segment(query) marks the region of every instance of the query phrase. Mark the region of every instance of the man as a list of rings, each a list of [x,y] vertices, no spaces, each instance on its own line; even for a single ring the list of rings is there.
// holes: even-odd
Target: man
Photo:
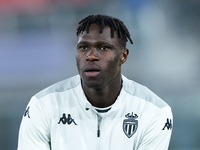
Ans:
[[[121,74],[121,66],[127,59],[129,52],[125,45],[128,40],[132,43],[129,32],[124,24],[119,19],[103,15],[90,15],[78,23],[77,34],[78,39],[77,46],[76,58],[79,75],[70,78],[55,84],[47,88],[33,96],[26,109],[20,128],[19,135],[18,150],[110,150],[167,150],[171,136],[172,126],[172,117],[171,108],[162,100],[147,88],[135,82],[128,79]]]

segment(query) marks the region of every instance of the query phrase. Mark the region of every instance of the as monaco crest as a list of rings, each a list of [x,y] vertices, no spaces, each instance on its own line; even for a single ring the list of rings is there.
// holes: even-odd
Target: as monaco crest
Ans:
[[[137,129],[138,125],[138,120],[135,119],[138,118],[137,114],[134,114],[134,116],[132,111],[131,115],[129,112],[127,115],[124,116],[128,119],[124,119],[123,124],[123,130],[126,136],[129,138],[132,136],[133,136]]]

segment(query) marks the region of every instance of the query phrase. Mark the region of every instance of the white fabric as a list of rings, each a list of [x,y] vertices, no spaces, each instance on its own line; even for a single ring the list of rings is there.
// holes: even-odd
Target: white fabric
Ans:
[[[123,86],[120,94],[110,110],[102,117],[97,112],[93,106],[87,101],[82,89],[79,75],[73,77],[55,84],[45,89],[34,96],[33,96],[28,105],[22,120],[19,133],[18,150],[167,150],[172,132],[171,127],[172,115],[171,108],[162,100],[147,88],[122,76]],[[129,137],[124,133],[129,131],[131,123],[135,133]],[[62,120],[63,114],[66,114],[66,118],[62,123]],[[96,136],[99,128],[100,137]],[[129,122],[125,122],[128,118],[129,115]],[[129,124],[125,127],[125,123]]]

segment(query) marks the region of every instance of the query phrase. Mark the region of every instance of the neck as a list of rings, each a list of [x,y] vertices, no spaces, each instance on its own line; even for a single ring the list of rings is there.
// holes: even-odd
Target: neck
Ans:
[[[121,90],[122,84],[121,75],[120,78],[116,83],[116,81],[100,89],[97,89],[85,87],[83,85],[83,89],[86,96],[88,100],[92,105],[96,107],[103,108],[107,107],[113,104],[116,100]]]

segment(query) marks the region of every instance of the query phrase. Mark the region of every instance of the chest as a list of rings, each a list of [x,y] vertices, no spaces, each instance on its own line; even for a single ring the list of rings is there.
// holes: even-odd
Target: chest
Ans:
[[[68,111],[61,113],[56,117],[52,119],[51,130],[51,142],[52,150],[56,149],[63,150],[65,149],[74,150],[80,149],[85,150],[122,150],[120,149],[133,150],[138,145],[139,141],[138,133],[140,129],[138,125],[138,116],[134,116],[134,114],[128,113],[113,113],[102,116],[97,113],[87,110],[89,111],[81,112],[77,111],[73,112]]]

